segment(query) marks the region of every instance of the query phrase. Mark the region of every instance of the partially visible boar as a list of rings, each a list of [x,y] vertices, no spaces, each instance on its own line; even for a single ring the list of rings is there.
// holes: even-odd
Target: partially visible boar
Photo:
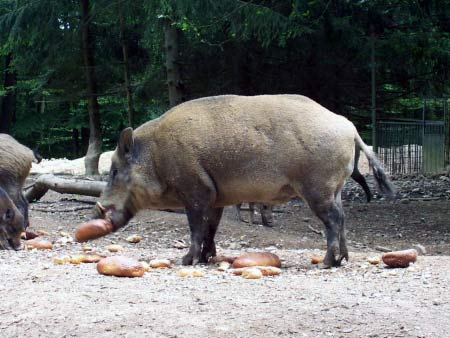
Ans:
[[[267,204],[250,202],[248,203],[249,209],[249,225],[256,224],[254,219],[256,211],[259,211],[261,218],[261,222],[263,226],[272,227],[273,225],[273,221],[272,206]],[[236,221],[243,221],[241,215],[241,211],[242,203],[240,203],[235,206]],[[256,208],[258,210],[255,210],[255,206]]]
[[[23,223],[24,225],[24,220],[22,215],[8,195],[5,190],[0,187],[0,249],[12,249],[17,250],[21,248],[21,234],[24,230]]]
[[[246,202],[256,202],[268,204],[284,203],[297,196],[303,198],[325,225],[327,238],[327,251],[324,261],[324,267],[339,266],[342,260],[348,258],[341,194],[341,190],[346,180],[353,173],[356,145],[360,148],[368,158],[380,189],[389,196],[393,196],[393,189],[372,151],[364,144],[352,123],[345,118],[329,111],[309,98],[298,95],[266,95],[250,97],[227,95],[199,99],[183,103],[173,108],[156,120],[148,122],[135,130],[128,128],[121,132],[116,151],[113,155],[108,183],[95,209],[95,217],[109,217],[116,230],[124,225],[140,210],[149,208],[160,209],[185,207],[191,232],[191,247],[181,262],[185,265],[207,262],[210,257],[216,255],[214,237],[225,206]]]
[[[28,216],[28,202],[24,196],[22,190],[26,179],[29,174],[33,161],[37,161],[32,150],[16,141],[14,138],[6,134],[0,134],[0,187],[4,189],[14,203],[22,214],[24,221],[24,228],[28,227],[29,223]]]

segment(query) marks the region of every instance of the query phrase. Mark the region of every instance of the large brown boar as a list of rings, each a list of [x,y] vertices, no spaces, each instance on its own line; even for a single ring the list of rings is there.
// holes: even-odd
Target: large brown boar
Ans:
[[[12,249],[17,250],[21,248],[21,234],[24,230],[23,223],[24,225],[24,220],[22,215],[8,195],[5,190],[0,187],[0,249]]]
[[[160,117],[141,126],[134,131],[130,127],[122,131],[113,157],[108,183],[95,209],[95,217],[109,217],[116,229],[124,225],[140,210],[150,208],[160,209],[185,207],[191,232],[191,245],[188,253],[183,258],[182,263],[186,265],[204,262],[216,254],[214,238],[224,207],[242,202],[257,202],[269,204],[284,203],[297,196],[303,198],[325,225],[327,238],[327,251],[324,261],[326,267],[339,265],[344,258],[348,260],[348,255],[341,198],[341,190],[346,180],[353,173],[356,145],[360,148],[368,158],[379,186],[388,196],[393,196],[393,189],[372,151],[364,144],[352,123],[345,118],[329,111],[309,98],[298,95],[266,95],[249,97],[226,95],[199,99],[187,102],[173,108]]]
[[[14,138],[6,134],[0,134],[0,187],[4,189],[14,203],[22,214],[24,219],[24,225],[25,229],[29,225],[28,214],[28,202],[24,196],[22,190],[26,179],[29,174],[33,161],[37,161],[32,150],[16,141]]]

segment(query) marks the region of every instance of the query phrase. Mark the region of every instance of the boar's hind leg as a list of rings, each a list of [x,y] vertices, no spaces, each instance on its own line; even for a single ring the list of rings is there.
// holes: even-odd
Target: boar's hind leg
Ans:
[[[209,206],[201,209],[189,207],[186,207],[186,209],[191,235],[191,245],[188,253],[183,257],[182,262],[183,265],[194,265],[199,262],[206,263],[208,259],[216,254],[214,239],[215,234],[222,214],[223,208],[211,208]]]
[[[334,266],[339,266],[344,258],[348,261],[348,251],[346,243],[344,224],[344,214],[340,195],[340,191],[334,196],[327,201],[319,200],[308,200],[309,205],[316,215],[321,219],[325,226],[327,239],[327,251],[323,263],[326,268]]]

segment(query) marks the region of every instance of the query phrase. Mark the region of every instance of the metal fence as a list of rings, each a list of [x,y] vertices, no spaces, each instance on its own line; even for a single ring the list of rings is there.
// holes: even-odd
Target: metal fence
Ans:
[[[377,132],[376,132],[378,157],[388,172],[392,174],[431,173],[439,172],[445,168],[447,155],[446,146],[447,142],[446,122],[436,121],[421,121],[403,122],[379,121],[377,124]]]

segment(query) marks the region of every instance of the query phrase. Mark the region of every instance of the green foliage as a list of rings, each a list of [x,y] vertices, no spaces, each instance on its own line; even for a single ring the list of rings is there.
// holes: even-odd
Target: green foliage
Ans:
[[[378,114],[382,117],[411,118],[419,117],[423,97],[439,97],[450,95],[450,3],[444,0],[414,1],[374,0],[370,1],[280,0],[157,0],[153,1],[91,0],[91,27],[95,49],[96,72],[105,150],[113,148],[119,131],[127,125],[127,105],[124,88],[122,47],[118,12],[122,11],[125,27],[124,37],[129,48],[131,89],[138,124],[161,115],[168,106],[165,63],[163,22],[168,21],[179,29],[181,40],[179,63],[182,69],[183,83],[188,98],[230,93],[251,95],[265,93],[296,93],[310,96],[328,108],[350,117],[362,130],[370,124],[370,35],[375,35]],[[0,75],[4,76],[5,57],[12,54],[14,59],[9,69],[17,74],[16,95],[16,112],[13,127],[13,134],[31,147],[38,146],[45,156],[81,156],[86,148],[86,130],[88,123],[84,66],[80,48],[81,44],[79,2],[75,0],[0,0]],[[74,137],[77,133],[80,152],[75,154]],[[0,98],[8,92],[1,79]],[[430,117],[438,117],[438,113],[430,113]]]

